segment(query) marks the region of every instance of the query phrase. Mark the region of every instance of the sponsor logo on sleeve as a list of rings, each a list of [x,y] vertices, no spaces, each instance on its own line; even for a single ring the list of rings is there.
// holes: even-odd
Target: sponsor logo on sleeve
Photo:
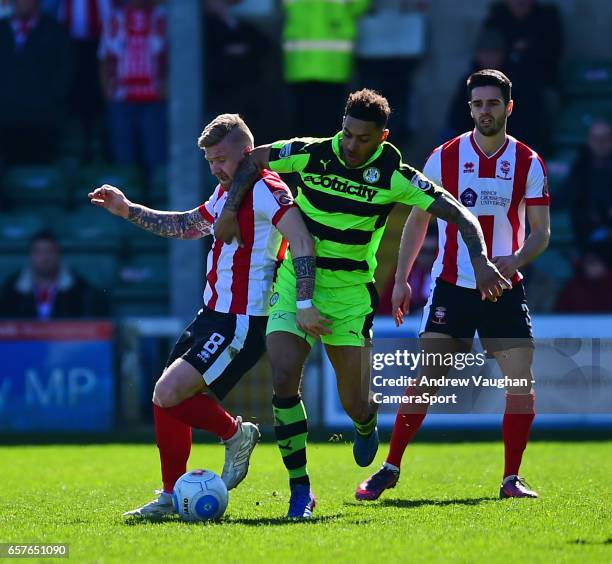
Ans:
[[[433,184],[420,172],[416,172],[413,176],[410,182],[421,190],[425,192],[429,191],[433,188]]]
[[[544,178],[542,190],[542,196],[544,197],[548,197],[549,195],[549,191],[548,180],[546,176]]]
[[[286,143],[281,149],[279,153],[279,158],[286,158],[290,156],[291,155],[291,151],[292,143]]]
[[[284,206],[290,206],[293,202],[293,198],[289,193],[284,190],[279,189],[273,192],[273,195],[279,205]]]

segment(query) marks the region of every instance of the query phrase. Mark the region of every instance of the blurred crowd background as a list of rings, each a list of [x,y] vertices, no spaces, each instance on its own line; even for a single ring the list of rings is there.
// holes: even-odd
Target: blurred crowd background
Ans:
[[[607,0],[504,0],[500,1],[302,0],[207,0],[201,4],[203,97],[201,127],[218,112],[242,113],[259,143],[297,136],[332,136],[340,127],[344,100],[351,88],[372,87],[387,95],[393,109],[390,140],[401,149],[406,161],[420,168],[434,145],[472,128],[465,91],[466,76],[478,68],[499,68],[512,79],[515,105],[508,132],[537,150],[547,161],[552,199],[552,240],[550,249],[527,270],[527,290],[533,312],[612,312],[612,34],[612,4]],[[169,103],[191,85],[170,88],[170,37],[167,3],[145,0],[0,0],[0,311],[1,317],[41,319],[85,317],[163,316],[171,313],[167,242],[90,206],[86,192],[105,182],[121,187],[131,200],[168,210]],[[393,212],[380,252],[377,285],[382,296],[380,313],[390,313],[389,295],[405,210]],[[425,302],[437,241],[429,236],[411,278],[417,308]],[[208,195],[214,180],[205,176],[200,202]]]

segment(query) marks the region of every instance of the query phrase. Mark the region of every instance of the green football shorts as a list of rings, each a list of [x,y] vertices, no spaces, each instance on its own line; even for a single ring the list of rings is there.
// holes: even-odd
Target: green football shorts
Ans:
[[[378,303],[378,296],[373,283],[339,287],[324,287],[316,286],[313,298],[313,303],[324,317],[331,320],[331,334],[321,336],[321,341],[326,344],[340,346],[364,346],[367,340],[372,339],[372,327],[374,314]],[[303,338],[312,346],[316,340],[296,327],[296,285],[294,272],[281,266],[270,300],[270,310],[266,333],[268,334],[279,331],[283,331],[295,334]]]

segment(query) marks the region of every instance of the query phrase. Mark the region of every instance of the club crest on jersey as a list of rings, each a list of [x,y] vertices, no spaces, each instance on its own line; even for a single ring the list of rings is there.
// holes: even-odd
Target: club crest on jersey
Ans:
[[[511,164],[510,162],[506,160],[501,160],[499,169],[503,176],[497,175],[497,179],[498,178],[506,180],[511,180],[511,177],[509,175],[511,168]]]
[[[461,193],[460,198],[461,203],[466,207],[474,207],[476,204],[478,196],[474,190],[469,187]]]
[[[292,143],[286,143],[281,149],[279,153],[279,158],[286,158],[290,156],[291,154],[291,149]]]
[[[364,170],[363,177],[364,181],[369,182],[367,183],[373,184],[379,181],[380,177],[380,170],[375,167],[370,167]]]
[[[439,306],[435,308],[433,315],[432,323],[438,324],[440,325],[444,325],[447,323],[446,318],[446,308],[442,306]]]
[[[278,302],[279,298],[279,294],[278,292],[274,292],[271,296],[269,302],[270,306],[273,306]]]
[[[293,202],[292,196],[283,190],[277,190],[272,193],[274,197],[281,206],[290,206]]]
[[[425,192],[431,190],[433,186],[431,182],[422,174],[417,171],[412,178],[410,182],[421,190]]]
[[[475,166],[473,162],[467,162],[465,163],[464,164],[463,173],[474,173],[475,169]]]

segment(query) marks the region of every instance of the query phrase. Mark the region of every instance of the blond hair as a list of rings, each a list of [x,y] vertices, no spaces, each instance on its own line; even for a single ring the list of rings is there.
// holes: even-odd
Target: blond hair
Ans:
[[[229,113],[219,115],[205,127],[198,139],[198,147],[201,149],[209,148],[218,144],[230,134],[236,137],[235,141],[239,141],[245,144],[254,147],[254,139],[250,130],[242,118],[237,114],[230,114]]]

